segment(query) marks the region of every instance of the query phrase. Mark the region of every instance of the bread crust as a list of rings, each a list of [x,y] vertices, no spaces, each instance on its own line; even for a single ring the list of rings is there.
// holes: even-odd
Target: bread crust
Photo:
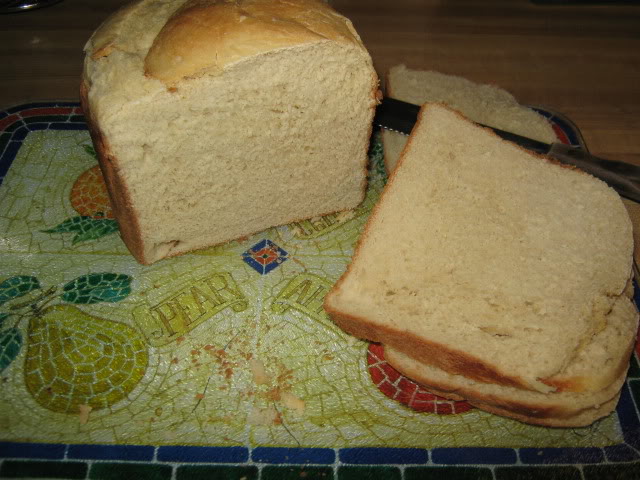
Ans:
[[[117,157],[111,153],[107,140],[93,118],[88,97],[88,86],[83,74],[80,87],[80,98],[81,104],[89,131],[98,159],[99,165],[103,175],[110,199],[115,218],[118,224],[121,237],[129,250],[139,263],[144,264],[149,263],[145,257],[141,232],[135,209],[131,201],[129,191],[120,173],[119,163]]]
[[[182,79],[200,74],[207,70],[209,74],[222,71],[226,66],[243,59],[277,49],[307,43],[327,40],[352,44],[365,50],[350,21],[338,14],[321,0],[298,0],[294,2],[279,0],[239,0],[232,2],[217,0],[187,0],[167,21],[157,36],[145,59],[145,73],[169,85],[174,84]]]
[[[475,386],[460,382],[456,383],[456,378],[440,379],[428,378],[428,371],[420,370],[418,361],[409,362],[403,361],[402,357],[387,349],[384,357],[390,365],[404,375],[423,385],[425,389],[437,395],[454,400],[464,400],[477,407],[495,414],[512,418],[528,423],[539,425],[568,427],[588,425],[597,419],[610,413],[614,409],[627,373],[625,372],[615,378],[613,382],[600,392],[576,393],[555,393],[524,392],[530,399],[518,399],[518,392],[508,387],[497,386],[502,391],[498,394],[481,391],[482,385]]]
[[[615,408],[619,400],[620,394],[619,390],[615,396],[601,405],[595,405],[593,408],[581,410],[573,415],[557,417],[549,416],[545,416],[541,417],[528,415],[520,411],[511,409],[512,406],[503,406],[495,404],[489,404],[477,399],[464,398],[458,395],[453,394],[444,390],[439,390],[434,387],[425,385],[425,388],[430,392],[441,397],[457,401],[464,400],[477,408],[492,414],[514,419],[528,424],[547,427],[562,428],[572,428],[589,426],[597,420],[610,414]]]

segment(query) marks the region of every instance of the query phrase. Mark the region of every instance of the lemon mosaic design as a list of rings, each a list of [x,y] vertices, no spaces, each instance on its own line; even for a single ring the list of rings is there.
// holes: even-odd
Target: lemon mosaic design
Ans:
[[[76,178],[96,163],[84,150],[89,141],[87,132],[44,131],[29,134],[0,189],[1,280],[21,275],[35,276],[43,288],[63,286],[76,278],[98,272],[113,272],[131,277],[131,293],[118,301],[66,306],[57,296],[40,316],[18,324],[24,343],[15,358],[0,374],[0,429],[2,440],[47,442],[339,447],[352,446],[442,447],[481,446],[526,447],[561,446],[602,446],[620,443],[622,436],[615,414],[584,429],[550,429],[530,426],[475,410],[457,415],[420,414],[384,396],[370,381],[366,363],[367,344],[348,336],[331,323],[321,308],[322,297],[345,269],[362,228],[385,180],[374,172],[365,203],[354,212],[320,218],[268,230],[246,239],[145,267],[132,260],[117,234],[73,244],[71,236],[43,232],[77,214],[68,199]],[[289,253],[289,259],[267,275],[259,275],[242,260],[242,253],[265,237]],[[53,376],[64,380],[85,372],[93,363],[94,390],[61,391],[58,403],[42,393]],[[83,403],[92,407],[87,423],[81,422],[75,407]],[[53,322],[68,329],[66,333],[46,326],[52,315],[62,316]],[[65,361],[54,359],[59,351],[69,351]],[[115,363],[102,366],[104,356]]]

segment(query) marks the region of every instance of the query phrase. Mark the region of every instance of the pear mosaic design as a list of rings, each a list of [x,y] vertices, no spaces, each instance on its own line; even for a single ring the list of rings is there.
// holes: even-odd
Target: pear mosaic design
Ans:
[[[145,375],[149,359],[147,347],[141,334],[129,325],[96,316],[78,307],[103,302],[117,302],[129,296],[131,279],[128,275],[105,272],[80,276],[66,283],[60,291],[55,286],[44,291],[35,277],[15,276],[0,283],[0,317],[2,324],[0,331],[0,366],[2,370],[9,367],[17,357],[25,343],[24,379],[28,391],[41,406],[53,412],[75,414],[84,406],[96,410],[112,406],[126,398]],[[20,326],[24,321],[28,323],[25,342]]]
[[[24,371],[26,387],[40,405],[52,411],[63,413],[78,413],[80,405],[88,405],[94,410],[111,406],[124,399],[144,376],[148,361],[146,345],[138,332],[130,326],[88,314],[73,305],[58,305],[47,308],[30,321],[27,340],[28,345]]]

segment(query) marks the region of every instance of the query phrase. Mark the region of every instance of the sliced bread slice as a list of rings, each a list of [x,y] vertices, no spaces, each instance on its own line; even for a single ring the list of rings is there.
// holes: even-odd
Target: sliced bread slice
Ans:
[[[509,131],[544,142],[555,142],[557,138],[550,123],[541,115],[529,108],[521,105],[510,93],[494,85],[478,84],[461,77],[433,71],[414,70],[402,65],[396,65],[390,69],[386,76],[385,87],[387,96],[419,105],[428,102],[441,102],[459,111],[475,122]],[[407,136],[384,129],[383,139],[385,164],[389,173],[394,169],[401,152],[407,142]]]
[[[558,388],[543,381],[563,371],[583,346],[606,325],[607,316],[626,286],[631,273],[632,235],[630,220],[619,196],[604,183],[576,169],[566,168],[503,140],[442,105],[425,104],[399,164],[368,221],[347,271],[325,298],[325,309],[338,325],[353,335],[389,345],[424,363],[479,381],[546,392]]]
[[[385,359],[397,370],[421,384],[434,393],[455,400],[463,399],[482,409],[529,423],[552,426],[583,426],[609,414],[615,407],[613,400],[618,398],[621,386],[625,378],[630,356],[634,345],[638,322],[637,310],[627,295],[621,295],[614,304],[604,329],[594,335],[562,373],[555,380],[560,386],[556,392],[548,393],[534,392],[522,389],[475,381],[463,375],[453,375],[432,365],[420,362],[392,347],[385,347]],[[583,387],[600,386],[599,390]]]
[[[621,387],[627,374],[619,375],[606,389],[593,393],[544,393],[529,391],[518,388],[478,382],[461,375],[453,375],[437,367],[420,362],[393,348],[385,347],[385,360],[399,372],[421,384],[431,393],[453,400],[464,400],[480,409],[490,413],[515,419],[530,424],[553,427],[577,427],[586,426],[601,418],[610,414],[615,408],[619,399]]]

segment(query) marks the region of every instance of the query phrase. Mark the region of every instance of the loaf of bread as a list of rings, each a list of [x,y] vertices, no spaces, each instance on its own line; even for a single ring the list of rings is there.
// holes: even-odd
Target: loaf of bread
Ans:
[[[355,208],[363,199],[366,182],[366,155],[376,100],[378,80],[368,53],[349,20],[341,16],[321,0],[176,0],[139,0],[116,13],[98,29],[87,43],[81,90],[82,102],[123,240],[137,260],[143,264],[234,239],[271,227],[310,217]]]
[[[325,299],[325,309],[340,327],[358,337],[380,342],[416,361],[471,381],[543,394],[578,393],[614,398],[602,392],[619,380],[627,365],[637,325],[637,311],[628,298],[633,249],[631,223],[619,196],[604,183],[577,169],[567,168],[503,140],[441,104],[425,104],[403,154],[365,228],[348,269]],[[439,387],[432,371],[415,374],[432,387]],[[401,370],[416,369],[396,360]],[[594,359],[584,363],[585,352]]]
[[[419,105],[429,102],[440,102],[462,113],[474,122],[501,129],[547,143],[557,141],[553,128],[546,118],[531,109],[521,105],[510,93],[494,85],[478,84],[461,77],[433,71],[414,70],[402,65],[396,65],[389,70],[385,79],[385,92],[386,96]],[[407,142],[407,136],[388,130],[383,130],[383,138],[385,163],[388,173],[394,169],[401,152]]]

